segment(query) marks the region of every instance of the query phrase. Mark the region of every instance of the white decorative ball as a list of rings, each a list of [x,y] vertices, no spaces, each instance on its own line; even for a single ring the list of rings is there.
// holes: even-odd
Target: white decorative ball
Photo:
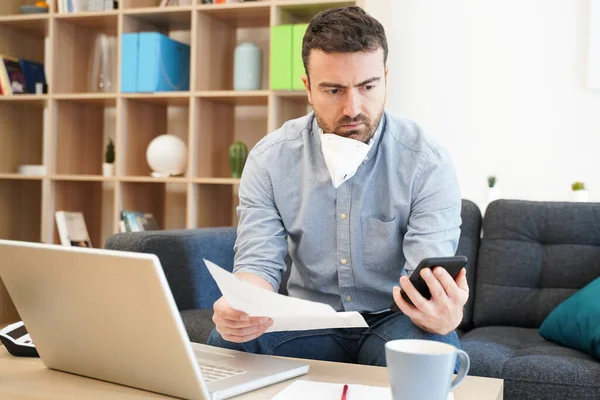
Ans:
[[[153,139],[148,146],[146,153],[146,159],[150,168],[154,171],[153,176],[164,176],[179,175],[185,172],[187,161],[187,146],[181,139],[176,136],[168,134],[163,134]]]

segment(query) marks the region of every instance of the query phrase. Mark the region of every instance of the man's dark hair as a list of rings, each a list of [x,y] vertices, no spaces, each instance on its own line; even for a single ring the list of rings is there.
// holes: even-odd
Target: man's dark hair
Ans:
[[[303,38],[302,53],[302,59],[306,73],[308,77],[308,60],[311,50],[318,49],[326,53],[374,52],[381,47],[384,53],[384,66],[387,60],[388,52],[387,41],[384,28],[377,20],[365,12],[362,8],[355,6],[336,8],[323,11],[312,18]]]

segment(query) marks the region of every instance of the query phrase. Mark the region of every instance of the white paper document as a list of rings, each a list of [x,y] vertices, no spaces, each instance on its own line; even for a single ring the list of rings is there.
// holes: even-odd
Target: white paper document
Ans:
[[[272,400],[337,400],[341,399],[344,384],[319,382],[301,380],[297,380],[278,393]],[[380,400],[391,400],[391,389],[387,387],[370,386],[362,385],[349,384],[346,396],[346,400],[363,400],[367,399]],[[453,393],[448,393],[448,400],[454,400]]]
[[[330,305],[286,296],[261,288],[240,278],[204,258],[205,264],[231,308],[247,313],[250,317],[270,317],[274,323],[266,332],[336,328],[369,327],[360,313],[356,312],[336,312]]]

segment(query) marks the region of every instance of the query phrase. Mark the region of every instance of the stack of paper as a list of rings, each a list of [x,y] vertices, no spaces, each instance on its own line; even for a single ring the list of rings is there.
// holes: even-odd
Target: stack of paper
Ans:
[[[210,261],[204,259],[205,264],[228,303],[234,309],[244,312],[252,317],[267,317],[273,319],[274,323],[266,332],[334,328],[369,327],[359,312],[337,312],[329,305],[286,296],[264,289],[248,282],[223,269]]]
[[[344,384],[317,382],[302,380],[297,380],[276,395],[272,400],[337,400],[341,399]],[[391,391],[389,387],[383,387],[349,384],[346,396],[346,400],[363,400],[368,399],[387,400],[391,400]],[[454,400],[453,393],[449,393],[448,400]]]

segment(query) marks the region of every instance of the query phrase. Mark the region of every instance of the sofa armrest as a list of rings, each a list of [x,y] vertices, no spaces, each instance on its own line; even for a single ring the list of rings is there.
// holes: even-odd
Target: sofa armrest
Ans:
[[[236,236],[236,227],[219,227],[181,230],[131,232],[114,234],[108,238],[105,244],[106,249],[156,254],[161,262],[165,275],[179,310],[200,309],[211,309],[215,301],[221,296],[221,292],[203,262],[203,258],[211,261],[228,271],[232,271],[234,256],[233,248]]]

